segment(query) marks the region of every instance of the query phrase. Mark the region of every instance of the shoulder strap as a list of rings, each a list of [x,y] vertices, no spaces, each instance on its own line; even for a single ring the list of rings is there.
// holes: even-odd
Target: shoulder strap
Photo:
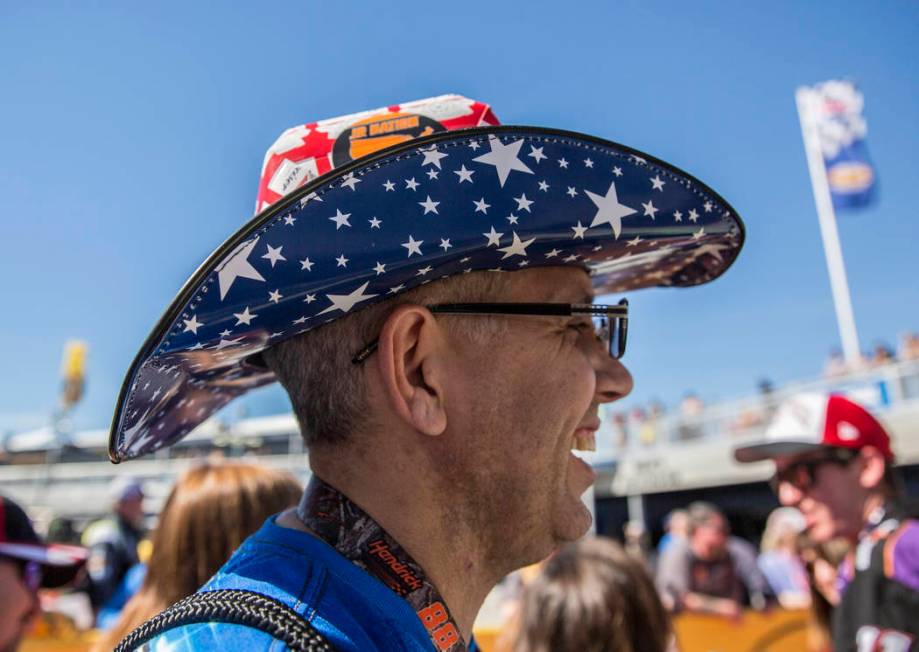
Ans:
[[[246,590],[217,590],[194,594],[180,601],[144,623],[125,637],[114,652],[129,652],[135,650],[162,633],[188,624],[214,622],[242,625],[260,630],[285,643],[292,652],[336,652],[333,648],[306,619],[289,607],[269,596]]]

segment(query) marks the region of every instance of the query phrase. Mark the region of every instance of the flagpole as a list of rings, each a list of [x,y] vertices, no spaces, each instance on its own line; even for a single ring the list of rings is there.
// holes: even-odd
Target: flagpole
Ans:
[[[859,344],[833,206],[817,129],[814,92],[806,87],[799,87],[796,91],[796,101],[824,249],[830,280],[835,309],[845,360],[850,369],[856,368],[861,360]]]

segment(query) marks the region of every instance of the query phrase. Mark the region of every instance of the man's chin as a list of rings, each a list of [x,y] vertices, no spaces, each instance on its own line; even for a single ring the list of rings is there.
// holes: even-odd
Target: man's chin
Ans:
[[[555,540],[558,545],[579,540],[585,536],[590,530],[593,523],[593,517],[590,511],[587,507],[581,500],[577,500],[577,504],[572,510],[568,510],[555,529]]]

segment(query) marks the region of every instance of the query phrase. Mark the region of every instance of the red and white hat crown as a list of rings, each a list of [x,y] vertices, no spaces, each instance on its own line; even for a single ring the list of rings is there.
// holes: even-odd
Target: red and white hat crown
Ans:
[[[879,450],[889,462],[893,457],[889,435],[879,421],[862,406],[840,395],[806,393],[790,398],[780,406],[773,421],[767,429],[764,441],[736,448],[734,455],[739,462],[753,462],[785,455],[795,455],[824,446],[858,450],[866,446],[871,446]]]

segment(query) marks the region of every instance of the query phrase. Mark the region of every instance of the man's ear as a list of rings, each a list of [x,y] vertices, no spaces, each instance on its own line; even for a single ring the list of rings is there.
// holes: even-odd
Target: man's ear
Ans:
[[[382,327],[379,337],[377,367],[383,386],[384,393],[395,413],[419,432],[433,436],[443,434],[447,421],[445,409],[444,382],[446,376],[443,332],[433,315],[424,307],[411,304],[403,304],[394,309]]]
[[[860,463],[859,478],[859,482],[862,487],[868,490],[873,490],[880,486],[882,482],[886,468],[886,463],[883,454],[876,448],[872,446],[865,446],[859,452]]]

